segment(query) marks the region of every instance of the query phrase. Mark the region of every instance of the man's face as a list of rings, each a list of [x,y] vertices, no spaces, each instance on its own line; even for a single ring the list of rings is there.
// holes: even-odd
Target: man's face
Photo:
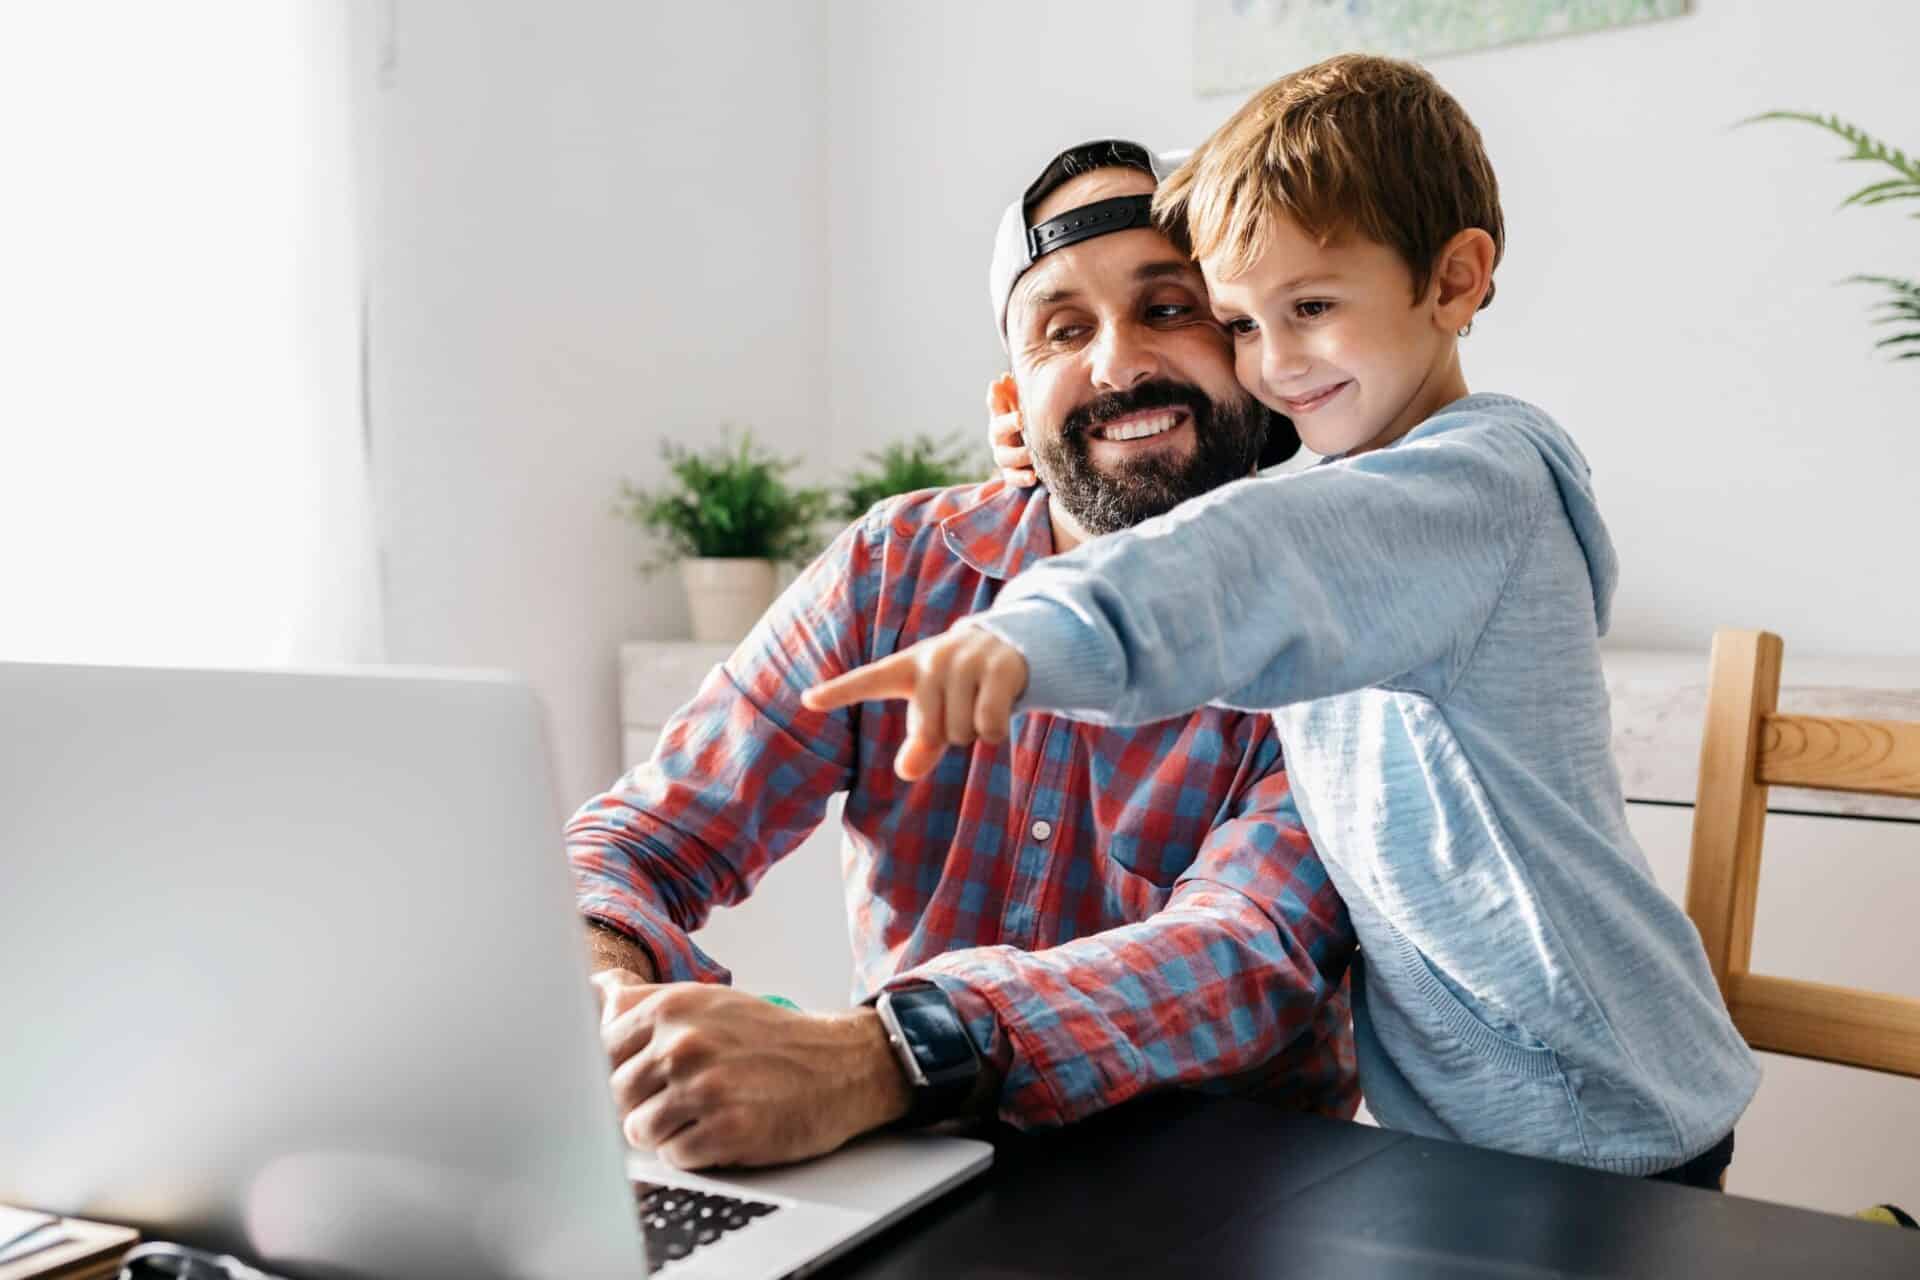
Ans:
[[[1038,474],[1056,503],[1090,536],[1128,527],[1253,470],[1266,432],[1266,414],[1235,380],[1231,344],[1213,320],[1199,270],[1157,230],[1137,228],[1098,236],[1046,256],[1022,277],[1009,302],[1008,339],[1026,439]],[[1114,196],[1153,193],[1152,178],[1134,169],[1107,168],[1076,176],[1030,211],[1032,223]]]

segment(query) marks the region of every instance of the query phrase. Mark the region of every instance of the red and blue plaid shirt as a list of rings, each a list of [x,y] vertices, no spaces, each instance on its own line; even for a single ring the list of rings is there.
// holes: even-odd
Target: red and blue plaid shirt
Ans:
[[[890,499],[845,532],[808,569],[666,729],[652,759],[578,811],[566,832],[582,912],[631,936],[651,953],[662,980],[728,981],[729,974],[689,939],[713,906],[741,902],[763,873],[816,829],[834,792],[846,792],[844,862],[855,947],[857,999],[915,978],[941,985],[1002,1077],[999,1113],[1016,1126],[1068,1123],[1157,1086],[1214,1083],[1330,1114],[1351,1115],[1358,1101],[1345,974],[1355,944],[1351,927],[1295,809],[1270,719],[1212,709],[1142,727],[1104,728],[1033,713],[1017,716],[1007,743],[949,750],[927,778],[905,783],[891,766],[905,735],[905,702],[868,703],[825,714],[802,708],[800,694],[816,683],[892,653],[988,607],[1003,583],[1054,549],[1045,491],[1007,489],[997,482]]]

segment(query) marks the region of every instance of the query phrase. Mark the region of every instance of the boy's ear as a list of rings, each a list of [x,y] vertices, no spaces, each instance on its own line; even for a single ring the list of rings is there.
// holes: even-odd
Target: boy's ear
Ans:
[[[1436,325],[1449,333],[1455,333],[1470,324],[1490,288],[1496,249],[1491,236],[1481,228],[1467,228],[1454,235],[1436,256],[1433,277]]]

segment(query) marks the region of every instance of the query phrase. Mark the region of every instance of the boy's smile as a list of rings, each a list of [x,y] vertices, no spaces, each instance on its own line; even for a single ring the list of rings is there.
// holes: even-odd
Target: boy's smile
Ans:
[[[1222,279],[1213,260],[1202,261],[1216,316],[1234,340],[1237,377],[1259,400],[1292,418],[1306,446],[1322,456],[1345,455],[1388,445],[1468,390],[1457,357],[1455,330],[1470,319],[1479,295],[1463,296],[1454,279],[1475,274],[1449,270],[1463,240],[1484,233],[1464,232],[1444,249],[1424,295],[1415,296],[1413,273],[1393,248],[1352,233],[1324,244],[1283,216],[1271,224],[1265,250],[1246,272]]]
[[[1282,403],[1286,412],[1293,417],[1309,414],[1326,405],[1336,396],[1353,385],[1352,379],[1342,379],[1299,397],[1284,397]]]

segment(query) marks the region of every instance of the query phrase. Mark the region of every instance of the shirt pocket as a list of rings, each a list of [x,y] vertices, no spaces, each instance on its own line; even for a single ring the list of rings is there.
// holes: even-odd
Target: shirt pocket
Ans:
[[[1155,840],[1137,831],[1117,831],[1109,834],[1105,841],[1105,858],[1124,875],[1143,880],[1159,889],[1170,891],[1180,875],[1190,867],[1198,854],[1199,843],[1174,839]]]

